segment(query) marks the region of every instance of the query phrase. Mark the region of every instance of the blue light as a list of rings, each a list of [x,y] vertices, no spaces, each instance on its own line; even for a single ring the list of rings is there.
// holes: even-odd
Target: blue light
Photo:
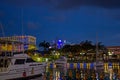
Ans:
[[[62,40],[58,40],[58,42],[62,42]]]
[[[73,69],[74,65],[73,67],[73,63],[70,63],[70,69]]]
[[[94,63],[91,63],[90,65],[90,69],[94,68]]]
[[[50,67],[51,68],[53,68],[53,64],[51,62]]]
[[[80,69],[80,63],[77,63],[77,69]]]
[[[108,66],[112,66],[112,63],[110,62],[109,61]]]
[[[28,49],[28,45],[24,44],[24,49],[27,50]]]
[[[87,68],[87,64],[85,62],[83,65],[84,68]]]
[[[57,48],[60,49],[62,46],[63,45],[62,40],[58,40],[57,44]]]

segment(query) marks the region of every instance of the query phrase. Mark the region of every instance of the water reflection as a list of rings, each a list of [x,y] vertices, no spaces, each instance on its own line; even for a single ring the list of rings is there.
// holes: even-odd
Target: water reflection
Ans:
[[[83,67],[79,67],[82,65],[78,65],[74,66],[74,64],[69,64],[69,67],[65,66],[67,67],[61,67],[57,66],[56,68],[47,66],[46,68],[46,72],[43,76],[36,80],[120,80],[120,72],[119,65],[117,63],[113,63],[111,67],[108,67],[109,64],[108,63],[104,63],[104,70],[100,71],[98,71],[96,72],[93,67],[94,66],[91,62],[91,65],[90,62],[88,66],[88,64],[83,64],[82,63]],[[55,66],[54,64],[53,66]]]
[[[46,74],[44,76],[44,80],[60,80],[64,78],[66,76],[67,70],[67,68],[60,67],[62,68],[58,67],[60,68],[48,68],[48,72],[46,72]],[[46,79],[45,78],[46,75]],[[64,79],[64,80],[65,80],[66,79]]]

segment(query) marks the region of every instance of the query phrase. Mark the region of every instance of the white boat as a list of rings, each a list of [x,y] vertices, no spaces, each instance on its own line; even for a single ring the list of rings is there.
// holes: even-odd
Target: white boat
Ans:
[[[101,71],[104,71],[104,63],[103,59],[98,56],[96,56],[96,61],[94,63],[94,69],[97,71],[95,72],[99,71],[97,72]],[[98,53],[95,54],[98,55]]]
[[[62,56],[54,62],[56,65],[56,66],[60,67],[63,66],[61,67],[66,67],[67,63],[67,58],[63,56]]]
[[[4,59],[2,55],[0,58],[0,80],[15,80],[22,79],[22,80],[24,79],[33,77],[42,75],[45,71],[46,63],[40,63],[33,61],[27,54],[20,52],[22,53],[17,54],[19,53],[12,55],[14,56],[9,57],[5,57],[4,55]]]
[[[99,60],[95,62],[94,65],[96,67],[94,67],[96,71],[99,70],[104,70],[104,62],[103,61],[99,61]]]

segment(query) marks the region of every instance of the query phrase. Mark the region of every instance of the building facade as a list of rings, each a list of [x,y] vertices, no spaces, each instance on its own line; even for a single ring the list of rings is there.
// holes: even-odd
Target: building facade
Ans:
[[[114,54],[120,54],[120,46],[111,46],[107,47],[109,53]]]
[[[108,47],[107,47],[110,60],[111,59],[118,59],[119,61],[120,57],[120,46],[110,46]]]
[[[7,51],[12,52],[10,51],[15,51],[19,52],[25,50],[35,48],[36,44],[36,37],[32,36],[12,36],[8,37],[0,37],[0,50],[3,51]]]

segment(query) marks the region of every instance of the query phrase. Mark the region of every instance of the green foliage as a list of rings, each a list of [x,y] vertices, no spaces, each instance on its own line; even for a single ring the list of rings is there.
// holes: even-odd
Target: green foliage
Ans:
[[[71,54],[72,52],[72,55],[77,55],[78,54],[79,55],[81,53],[85,53],[85,55],[91,53],[96,53],[96,48],[96,44],[93,44],[92,41],[87,40],[85,41],[80,42],[80,44],[70,45],[64,45],[62,49],[60,50],[64,53],[69,53],[67,55]],[[99,42],[97,45],[98,45],[98,48],[101,53],[107,53],[107,50],[105,46],[101,44],[103,43]]]

